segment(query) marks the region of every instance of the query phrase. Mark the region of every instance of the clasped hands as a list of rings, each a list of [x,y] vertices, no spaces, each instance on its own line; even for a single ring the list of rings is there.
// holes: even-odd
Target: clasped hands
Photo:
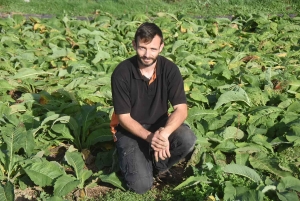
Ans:
[[[154,152],[155,161],[158,162],[159,159],[164,160],[167,158],[170,158],[171,154],[170,155],[169,145],[170,147],[169,141],[168,139],[169,135],[163,132],[164,127],[162,127],[156,131],[157,132],[151,134],[152,136],[150,143],[152,148],[153,148]]]

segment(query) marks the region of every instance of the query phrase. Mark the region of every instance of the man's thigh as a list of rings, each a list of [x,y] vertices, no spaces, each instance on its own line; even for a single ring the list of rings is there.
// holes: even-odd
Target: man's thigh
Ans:
[[[124,177],[124,179],[129,189],[133,191],[141,194],[145,192],[151,188],[153,183],[152,158],[150,154],[150,150],[149,143],[129,133],[117,132],[116,134],[117,140],[116,145],[118,153],[120,168]]]

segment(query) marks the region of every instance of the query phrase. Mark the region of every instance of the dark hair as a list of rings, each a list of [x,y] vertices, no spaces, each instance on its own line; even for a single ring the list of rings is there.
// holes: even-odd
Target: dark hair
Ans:
[[[138,28],[135,34],[135,38],[134,39],[137,44],[138,40],[139,38],[145,42],[151,42],[156,35],[158,35],[161,39],[161,45],[163,42],[163,37],[161,29],[155,24],[153,23],[146,22],[142,24],[141,24]]]

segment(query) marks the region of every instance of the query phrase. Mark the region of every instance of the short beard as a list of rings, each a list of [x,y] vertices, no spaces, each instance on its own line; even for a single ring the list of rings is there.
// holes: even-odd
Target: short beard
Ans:
[[[138,56],[138,62],[143,65],[143,66],[148,67],[152,66],[157,60],[157,58],[153,59],[153,62],[149,64],[142,63],[144,62],[142,61],[141,57]]]

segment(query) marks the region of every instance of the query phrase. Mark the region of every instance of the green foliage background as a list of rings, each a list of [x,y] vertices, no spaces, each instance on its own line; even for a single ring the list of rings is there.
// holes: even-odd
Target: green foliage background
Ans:
[[[232,19],[224,18],[192,18],[188,15],[159,12],[151,14],[125,14],[120,18],[108,13],[99,13],[92,21],[80,20],[66,15],[60,18],[42,19],[31,17],[27,19],[19,15],[0,20],[0,150],[0,175],[1,181],[0,200],[14,200],[14,190],[35,186],[40,186],[40,196],[58,200],[68,197],[74,190],[79,190],[84,198],[86,188],[96,185],[100,181],[109,183],[121,189],[125,189],[117,174],[117,158],[109,127],[109,123],[112,112],[110,81],[110,75],[117,64],[135,53],[130,44],[137,26],[145,21],[153,21],[162,28],[166,43],[163,55],[178,64],[184,79],[189,108],[189,116],[187,122],[195,132],[198,138],[197,145],[186,170],[189,174],[184,182],[174,188],[173,197],[189,200],[219,199],[228,200],[297,200],[300,189],[299,170],[300,161],[298,151],[300,143],[299,104],[299,81],[300,17],[257,14],[236,14]],[[45,195],[45,187],[52,187],[52,191]],[[94,161],[96,168],[89,168],[90,161]]]

